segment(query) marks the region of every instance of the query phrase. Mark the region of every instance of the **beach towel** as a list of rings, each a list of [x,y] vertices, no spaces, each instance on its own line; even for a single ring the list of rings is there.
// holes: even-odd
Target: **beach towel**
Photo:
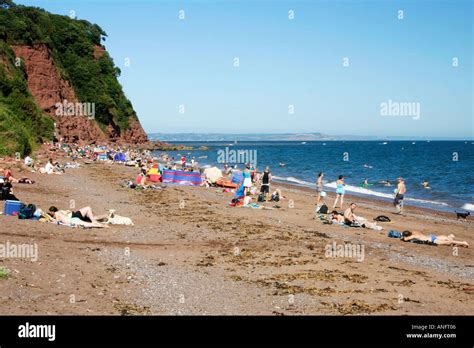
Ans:
[[[202,180],[201,176],[199,172],[192,172],[173,170],[167,170],[163,170],[162,182],[164,183],[181,185],[190,186],[199,186],[202,184]]]
[[[437,244],[431,241],[420,240],[415,238],[408,241],[413,243],[420,244],[424,244],[428,245],[437,246]]]
[[[244,195],[245,187],[242,183],[242,185],[240,185],[238,189],[237,189],[234,197],[239,199],[244,198],[245,194]]]
[[[107,161],[108,159],[107,154],[105,153],[102,153],[98,154],[98,155],[97,159],[101,161]]]

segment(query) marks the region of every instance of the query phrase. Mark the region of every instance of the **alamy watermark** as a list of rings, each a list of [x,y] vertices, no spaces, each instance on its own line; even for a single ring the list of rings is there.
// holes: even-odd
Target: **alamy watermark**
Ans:
[[[414,121],[420,118],[420,102],[400,102],[392,101],[390,98],[389,100],[380,104],[380,116],[391,116],[412,117]]]
[[[351,243],[337,244],[335,241],[331,244],[327,244],[325,247],[325,254],[326,258],[355,258],[358,262],[362,262],[365,258],[365,246],[360,244],[349,244]]]
[[[0,259],[9,258],[31,259],[31,261],[36,262],[38,259],[38,246],[36,243],[30,244],[19,244],[11,243],[8,241],[5,243],[0,243]]]
[[[56,109],[55,114],[57,116],[83,116],[89,119],[95,119],[95,103],[91,103],[87,102],[83,103],[75,102],[77,103],[69,102],[65,99],[63,102],[59,102],[55,104]]]
[[[228,147],[227,146],[224,150],[220,149],[217,152],[217,162],[221,164],[251,164],[255,166],[257,165],[257,150],[252,150],[246,149],[248,150],[239,149],[235,150]]]

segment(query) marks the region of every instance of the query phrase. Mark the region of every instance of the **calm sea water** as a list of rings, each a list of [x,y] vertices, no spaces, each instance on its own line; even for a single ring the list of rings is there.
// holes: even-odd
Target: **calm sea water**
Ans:
[[[386,142],[378,141],[323,141],[301,143],[297,142],[240,142],[231,144],[224,142],[180,142],[194,147],[205,146],[210,149],[206,151],[172,151],[167,153],[179,161],[179,155],[185,155],[189,161],[193,157],[202,165],[216,165],[222,168],[224,164],[218,163],[219,151],[243,150],[252,151],[252,156],[257,156],[257,167],[261,170],[268,165],[275,179],[284,182],[315,188],[315,181],[319,171],[325,172],[325,191],[335,192],[335,181],[338,175],[344,175],[346,182],[346,191],[350,194],[376,197],[383,200],[392,200],[394,187],[386,187],[377,182],[388,179],[395,186],[397,177],[401,176],[405,179],[408,191],[404,202],[408,205],[414,205],[449,211],[465,209],[474,211],[474,141],[390,141]],[[431,189],[424,189],[421,184],[424,179],[429,181]],[[365,178],[373,185],[366,187],[360,186]],[[243,168],[243,164],[237,164],[239,168]],[[279,166],[280,161],[286,166]]]

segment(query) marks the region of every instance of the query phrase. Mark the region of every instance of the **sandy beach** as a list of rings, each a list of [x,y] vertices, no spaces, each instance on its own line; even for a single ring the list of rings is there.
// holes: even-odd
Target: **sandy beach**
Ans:
[[[28,314],[134,315],[138,314],[189,315],[368,315],[467,315],[473,313],[474,277],[472,220],[456,222],[455,215],[406,206],[406,216],[396,216],[390,203],[347,196],[345,205],[355,200],[359,205],[358,214],[370,219],[382,214],[391,217],[392,223],[381,223],[383,231],[327,225],[315,217],[315,192],[309,189],[279,185],[287,199],[279,201],[279,208],[262,210],[228,206],[233,195],[216,188],[169,186],[161,190],[137,191],[120,186],[124,179],[133,179],[138,169],[119,165],[94,163],[67,170],[66,175],[44,175],[33,173],[18,173],[37,181],[34,185],[14,185],[15,193],[23,202],[35,204],[45,210],[54,205],[66,209],[73,198],[77,207],[90,205],[97,215],[114,208],[118,214],[133,218],[135,226],[112,226],[107,229],[82,229],[24,220],[9,216],[0,215],[0,243],[38,244],[38,260],[11,258],[0,259],[0,266],[10,269],[10,276],[0,280],[0,311],[3,315]],[[390,229],[401,231],[407,229],[439,234],[455,234],[457,239],[469,241],[471,248],[457,248],[406,243],[386,236]],[[364,252],[349,257],[327,256],[328,245],[355,245]],[[271,208],[275,203],[266,202],[266,207]],[[330,193],[327,202],[332,203],[333,197]],[[293,208],[289,207],[289,200],[293,200]]]

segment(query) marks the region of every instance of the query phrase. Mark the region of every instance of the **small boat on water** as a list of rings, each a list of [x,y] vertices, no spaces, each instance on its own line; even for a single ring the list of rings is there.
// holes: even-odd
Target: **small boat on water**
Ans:
[[[284,167],[286,164],[282,162],[280,162],[279,165],[280,167]]]
[[[303,145],[307,143],[305,142],[300,143],[303,144]]]
[[[388,143],[386,142],[381,143],[384,145],[385,145]]]

